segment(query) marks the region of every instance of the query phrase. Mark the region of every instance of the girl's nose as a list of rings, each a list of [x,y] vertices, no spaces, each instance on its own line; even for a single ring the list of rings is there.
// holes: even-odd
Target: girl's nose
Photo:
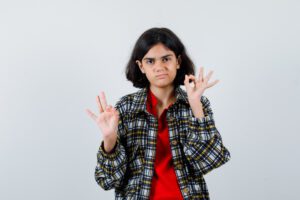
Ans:
[[[165,63],[161,62],[157,62],[155,67],[156,71],[160,71],[166,68]]]
[[[164,71],[165,68],[162,66],[157,66],[159,67],[155,68],[155,71],[158,72]]]

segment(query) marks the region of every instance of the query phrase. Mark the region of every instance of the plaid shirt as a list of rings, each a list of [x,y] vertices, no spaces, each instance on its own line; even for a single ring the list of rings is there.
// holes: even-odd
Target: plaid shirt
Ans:
[[[115,199],[149,199],[150,195],[151,183],[154,170],[154,165],[156,149],[156,136],[158,128],[158,119],[148,112],[146,108],[147,92],[147,88],[143,88],[138,91],[124,96],[116,103],[115,107],[120,113],[119,118],[117,142],[112,152],[108,153],[104,151],[103,140],[97,153],[97,164],[95,170],[95,181],[105,190],[109,190],[115,187]],[[187,93],[179,86],[175,88],[176,102],[168,109],[166,114],[169,132],[169,137],[173,162],[180,189],[185,200],[190,199],[209,200],[210,198],[206,183],[203,176],[212,170],[219,167],[230,160],[230,152],[223,144],[221,136],[214,123],[213,114],[208,98],[202,95],[200,101],[202,102],[205,116],[201,118],[194,117],[188,101]]]

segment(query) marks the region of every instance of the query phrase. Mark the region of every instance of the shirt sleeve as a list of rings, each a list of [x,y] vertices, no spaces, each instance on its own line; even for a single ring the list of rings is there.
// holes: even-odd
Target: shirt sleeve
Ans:
[[[208,98],[202,95],[201,100],[203,105],[204,111],[205,116],[201,118],[197,118],[192,115],[189,119],[189,124],[187,134],[187,141],[183,148],[188,161],[194,170],[196,175],[204,175],[214,169],[219,167],[224,164],[230,160],[230,153],[227,148],[223,145],[222,138],[220,134],[215,125],[213,117],[213,113]]]
[[[105,190],[109,190],[113,188],[119,187],[122,183],[126,171],[127,159],[126,153],[122,138],[125,134],[125,130],[123,125],[121,113],[120,112],[118,127],[116,144],[111,152],[105,152],[104,147],[104,141],[102,141],[97,153],[97,164],[95,168],[95,179],[99,186],[101,186]]]

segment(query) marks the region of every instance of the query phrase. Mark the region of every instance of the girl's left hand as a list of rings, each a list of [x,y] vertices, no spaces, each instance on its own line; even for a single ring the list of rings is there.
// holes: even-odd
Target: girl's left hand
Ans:
[[[213,71],[210,71],[206,77],[204,79],[203,77],[203,73],[204,69],[202,66],[199,71],[198,79],[196,79],[194,75],[185,75],[185,78],[184,83],[188,96],[189,101],[198,101],[204,93],[205,89],[209,88],[213,86],[220,81],[218,80],[216,80],[211,83],[208,83],[209,80],[212,75]],[[193,86],[188,82],[191,80],[192,80],[194,84],[193,85],[195,86]]]

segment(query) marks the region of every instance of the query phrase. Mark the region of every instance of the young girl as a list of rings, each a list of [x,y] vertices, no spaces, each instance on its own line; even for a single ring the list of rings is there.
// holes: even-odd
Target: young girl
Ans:
[[[143,33],[139,38],[136,43],[126,68],[127,79],[132,82],[134,87],[140,88],[137,92],[122,96],[114,108],[107,103],[104,91],[96,98],[99,109],[99,116],[87,109],[87,112],[100,128],[103,138],[97,154],[97,164],[95,170],[95,180],[105,190],[115,188],[115,199],[140,199],[167,200],[192,199],[209,200],[209,192],[203,176],[212,170],[226,163],[230,158],[230,152],[223,144],[221,136],[216,127],[208,98],[203,95],[204,91],[216,84],[218,80],[208,83],[213,72],[211,71],[204,78],[204,70],[201,66],[198,77],[194,77],[194,64],[188,56],[184,46],[178,37],[170,30],[166,28],[151,28]],[[181,89],[180,85],[185,85],[185,90]]]

